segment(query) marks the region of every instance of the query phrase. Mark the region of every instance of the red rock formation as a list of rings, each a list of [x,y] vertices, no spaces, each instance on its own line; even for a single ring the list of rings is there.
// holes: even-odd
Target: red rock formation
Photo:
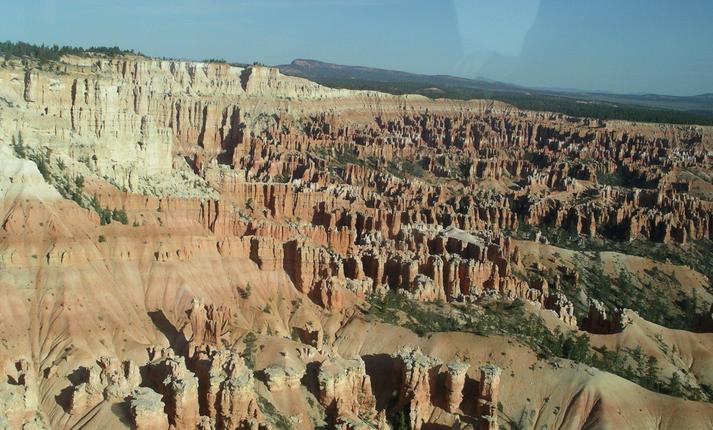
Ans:
[[[588,315],[582,322],[581,328],[591,333],[608,334],[620,332],[628,325],[629,319],[626,315],[626,310],[616,309],[609,315],[607,315],[607,309],[601,302],[595,299],[591,299],[589,309]]]
[[[306,369],[292,366],[274,365],[263,370],[266,379],[266,383],[271,392],[273,393],[286,390],[299,390],[302,383],[302,379]]]
[[[480,368],[481,374],[479,386],[479,392],[476,409],[478,418],[478,428],[484,430],[498,430],[498,413],[499,389],[501,369],[495,365],[488,364]]]
[[[465,385],[466,373],[469,367],[469,364],[461,361],[455,361],[448,363],[446,377],[446,400],[447,410],[452,413],[455,413],[460,410],[460,406],[463,399],[463,390]]]
[[[167,417],[164,411],[164,404],[161,398],[161,395],[150,389],[143,387],[138,387],[131,393],[129,403],[134,426],[138,430],[168,430],[169,426]]]
[[[170,425],[176,429],[193,429],[199,424],[199,407],[198,378],[188,369],[184,358],[175,356],[171,350],[162,350],[152,361],[148,366],[147,376],[149,385],[163,396]]]
[[[195,349],[208,345],[221,346],[221,338],[230,318],[230,310],[224,306],[204,305],[199,298],[194,298],[189,311],[190,322],[192,330],[192,336],[189,342],[189,356],[193,356]]]
[[[141,384],[141,378],[138,367],[131,361],[122,362],[116,358],[108,357],[100,357],[94,365],[82,369],[82,382],[73,388],[69,408],[71,414],[82,414],[103,401],[117,401],[122,400]]]
[[[126,400],[137,428],[255,428],[265,423],[251,369],[228,348],[246,330],[268,329],[266,354],[289,354],[294,346],[300,359],[321,360],[337,342],[324,342],[350,322],[364,319],[370,296],[394,292],[421,302],[452,301],[464,306],[481,301],[527,300],[554,312],[568,327],[577,328],[572,300],[558,284],[527,280],[519,249],[511,244],[510,231],[526,236],[531,226],[543,231],[529,237],[542,244],[562,229],[587,239],[647,240],[675,244],[711,238],[713,204],[698,197],[693,172],[711,170],[710,130],[702,127],[627,124],[524,111],[489,101],[459,102],[330,89],[259,66],[246,67],[119,56],[71,58],[38,68],[30,60],[3,59],[0,69],[0,172],[1,266],[8,306],[1,309],[0,337],[44,367],[35,371],[25,362],[12,377],[25,382],[0,385],[12,400],[1,404],[15,429],[39,417],[37,395],[50,399],[59,379],[86,357],[109,353],[137,359],[144,345],[167,341],[177,350],[153,351],[143,384],[159,394],[140,388],[135,364],[100,358],[71,390],[70,415],[53,410],[52,426],[71,427],[98,404]],[[466,370],[460,365],[449,366],[443,387],[434,387],[438,361],[411,350],[397,354],[401,406],[409,408],[412,428],[424,428],[436,408],[460,415]],[[322,363],[320,396],[334,428],[386,427],[384,412],[376,413],[369,379],[361,361],[330,358]],[[476,408],[481,428],[497,428],[498,370],[484,369]],[[303,366],[290,360],[260,372],[269,391],[297,397]],[[614,333],[626,324],[627,313],[609,315],[595,302],[581,327],[597,333]],[[311,300],[308,316],[292,314],[300,300]],[[266,296],[277,310],[269,315],[258,312]],[[147,320],[147,310],[164,312],[167,321]],[[76,291],[71,282],[85,279],[95,287]],[[182,305],[198,294],[186,315]],[[188,335],[188,351],[183,351],[183,334]]]
[[[404,348],[396,353],[395,357],[399,362],[401,369],[402,384],[400,391],[400,403],[409,408],[410,429],[420,430],[427,421],[430,414],[431,402],[431,386],[435,383],[435,379],[437,375],[437,369],[440,364],[438,360],[432,357],[424,355],[420,350],[416,349]]]
[[[13,363],[11,373],[4,376],[0,384],[0,426],[5,426],[10,429],[21,428],[46,428],[47,424],[45,418],[41,412],[38,394],[38,384],[28,361],[22,359]]]
[[[236,354],[224,349],[208,346],[203,349],[197,350],[189,362],[190,371],[183,357],[176,357],[172,350],[151,351],[152,360],[148,366],[148,383],[163,395],[170,424],[174,428],[193,428],[208,420],[211,428],[258,428],[258,424],[263,422],[264,418],[258,404],[253,375],[252,371],[246,367],[244,360]],[[299,385],[299,377],[295,378]]]
[[[371,421],[377,419],[377,412],[375,408],[376,402],[372,392],[370,379],[366,372],[364,363],[361,358],[349,359],[330,357],[321,363],[318,377],[319,391],[319,401],[325,407],[328,417],[333,424],[341,420],[363,418]]]

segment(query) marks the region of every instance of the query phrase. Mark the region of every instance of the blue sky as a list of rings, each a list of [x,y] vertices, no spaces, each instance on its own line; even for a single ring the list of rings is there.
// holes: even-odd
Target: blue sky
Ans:
[[[709,0],[491,0],[111,0],[2,0],[3,23],[0,27],[0,40],[21,40],[35,43],[118,46],[136,49],[150,55],[197,59],[218,58],[234,61],[282,64],[297,58],[311,58],[336,63],[380,67],[423,73],[481,77],[530,86],[640,93],[650,92],[680,95],[713,93],[713,1]]]

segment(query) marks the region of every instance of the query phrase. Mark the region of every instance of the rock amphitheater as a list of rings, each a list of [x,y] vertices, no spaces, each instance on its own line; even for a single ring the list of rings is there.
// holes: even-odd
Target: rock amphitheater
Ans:
[[[267,67],[156,60],[137,56],[66,57],[46,65],[12,58],[0,60],[0,371],[0,428],[17,429],[432,429],[690,429],[713,427],[713,334],[711,266],[713,128],[605,121],[521,110],[498,102],[475,100],[466,102],[327,88]]]

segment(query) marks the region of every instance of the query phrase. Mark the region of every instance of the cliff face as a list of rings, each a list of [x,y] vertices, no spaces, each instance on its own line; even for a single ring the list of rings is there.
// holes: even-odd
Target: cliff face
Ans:
[[[223,64],[167,61],[135,57],[71,57],[45,66],[8,58],[0,69],[0,305],[0,361],[8,380],[0,388],[8,426],[97,427],[117,428],[129,422],[138,428],[298,428],[385,429],[402,421],[414,428],[460,425],[491,429],[539,407],[546,425],[578,428],[599,420],[618,426],[668,420],[667,410],[682,410],[693,428],[713,417],[711,405],[666,397],[578,364],[552,366],[518,342],[467,333],[429,334],[419,329],[424,310],[434,309],[454,327],[485,316],[490,306],[525,304],[528,325],[541,320],[549,334],[591,332],[594,340],[606,345],[613,335],[631,350],[639,343],[666,362],[664,372],[678,371],[684,364],[652,346],[656,330],[676,339],[662,327],[649,327],[631,310],[611,308],[624,302],[618,289],[591,283],[596,271],[577,259],[594,259],[589,253],[555,248],[546,256],[547,238],[560,231],[584,241],[636,240],[686,252],[711,239],[711,203],[694,192],[711,166],[711,134],[708,128],[615,123],[518,110],[492,101],[461,102],[331,89],[260,66],[240,68]],[[668,263],[672,274],[644,273],[623,259],[605,267],[607,273],[630,272],[643,295],[654,278],[674,292],[654,303],[675,306],[691,292],[699,303],[685,309],[708,313],[713,296],[705,290],[706,276],[683,264]],[[676,348],[694,366],[684,379],[693,388],[713,383],[705,365],[713,349],[709,335],[688,333],[690,339]],[[548,382],[540,388],[525,385],[534,378]],[[697,327],[709,327],[705,314]]]
[[[351,112],[394,110],[426,104],[426,99],[414,96],[394,97],[378,93],[329,89],[304,79],[282,76],[277,69],[259,66],[243,68],[216,63],[199,63],[156,60],[139,57],[120,57],[115,59],[64,57],[61,62],[44,68],[26,68],[15,60],[0,69],[0,89],[7,115],[3,123],[4,138],[8,141],[21,134],[26,142],[38,142],[86,164],[100,176],[107,177],[116,185],[134,192],[164,195],[210,195],[205,191],[184,185],[172,167],[184,164],[182,157],[199,158],[204,163],[218,159],[230,161],[236,146],[241,145],[250,134],[272,123],[272,117],[288,112],[305,116],[329,110]]]

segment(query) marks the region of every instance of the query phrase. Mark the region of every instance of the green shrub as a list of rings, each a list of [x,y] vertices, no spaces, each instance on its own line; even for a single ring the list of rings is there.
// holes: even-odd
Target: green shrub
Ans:
[[[243,338],[244,348],[243,352],[241,356],[244,360],[247,367],[253,369],[255,365],[254,361],[255,345],[257,340],[257,336],[252,332],[248,332]]]
[[[390,419],[390,425],[393,430],[411,430],[410,424],[409,409],[405,407],[399,410],[393,414]]]
[[[128,217],[125,210],[123,208],[121,209],[114,209],[112,212],[112,217],[111,215],[112,220],[114,220],[126,225],[128,224]]]
[[[13,146],[13,149],[18,158],[26,159],[27,158],[27,154],[23,139],[22,134],[20,131],[16,140]]]
[[[248,283],[246,287],[243,289],[239,289],[239,294],[242,299],[248,299],[251,295],[252,289],[250,284]]]
[[[288,174],[284,173],[283,174],[277,175],[274,179],[275,182],[282,183],[286,183],[290,182],[291,178],[292,177]]]
[[[281,414],[279,412],[272,403],[271,403],[264,397],[260,396],[258,399],[258,403],[260,410],[264,413],[266,417],[273,425],[275,429],[282,430],[289,430],[293,428],[289,419]]]
[[[550,331],[542,318],[527,312],[522,301],[485,303],[481,306],[458,304],[427,304],[412,300],[402,294],[389,292],[382,298],[375,296],[369,298],[368,316],[386,323],[404,326],[420,336],[433,332],[455,331],[472,333],[485,336],[499,335],[515,339],[528,346],[543,359],[563,358],[582,363],[620,376],[651,390],[691,399],[710,399],[702,389],[683,389],[679,376],[667,381],[662,380],[656,358],[643,353],[640,347],[632,349],[621,348],[612,352],[606,348],[595,349],[591,347],[589,335],[585,333],[577,334],[558,330]]]
[[[87,56],[93,53],[105,55],[111,57],[130,54],[133,55],[144,55],[132,50],[126,50],[115,47],[92,47],[88,48],[52,45],[36,45],[23,42],[7,42],[0,42],[0,55],[7,57],[16,57],[36,59],[42,64],[52,61],[57,61],[64,55],[68,55]]]

